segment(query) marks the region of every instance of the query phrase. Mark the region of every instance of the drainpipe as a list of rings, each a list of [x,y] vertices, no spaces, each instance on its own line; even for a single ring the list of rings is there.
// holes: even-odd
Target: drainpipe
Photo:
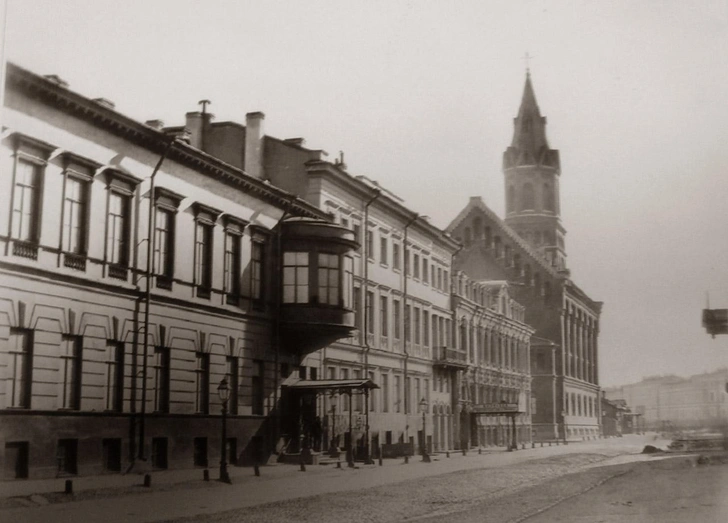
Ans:
[[[282,223],[290,214],[290,210],[294,203],[295,197],[291,197],[285,206],[284,211],[275,227],[276,231],[276,246],[277,252],[275,258],[276,261],[274,282],[278,287],[276,291],[275,310],[272,335],[274,350],[274,400],[273,404],[276,412],[276,422],[273,451],[275,449],[275,442],[281,434],[281,407],[278,403],[279,373],[281,317],[281,311],[283,296],[282,261],[283,257],[282,248]]]
[[[381,196],[381,190],[375,188],[375,195],[365,204],[364,215],[364,244],[363,261],[364,265],[363,272],[363,281],[365,305],[364,310],[364,374],[363,378],[368,380],[368,374],[369,364],[368,359],[370,347],[368,340],[368,328],[370,320],[370,308],[366,308],[366,299],[368,291],[368,285],[369,281],[368,277],[369,255],[369,231],[368,227],[369,207],[375,200]],[[365,460],[366,464],[372,464],[370,453],[369,430],[370,432],[369,419],[369,408],[370,394],[367,388],[365,394],[365,453],[366,455]]]
[[[410,391],[408,385],[408,363],[409,355],[407,338],[411,321],[410,314],[405,317],[408,297],[407,290],[408,285],[407,281],[408,275],[408,271],[410,264],[407,245],[408,237],[408,229],[420,216],[417,212],[404,227],[403,254],[404,258],[403,277],[404,275],[403,292],[403,313],[404,329],[403,333],[404,361],[404,399],[405,403],[404,407],[406,419],[405,435],[406,443],[409,443],[409,410],[408,408]]]
[[[155,227],[156,223],[155,208],[155,178],[157,173],[177,139],[173,138],[168,142],[151,175],[150,183],[147,251],[144,327],[143,363],[142,368],[142,386],[138,454],[139,460],[146,461],[144,441],[145,441],[146,403],[148,364],[149,326],[149,314],[151,302],[151,286],[152,272],[154,268]]]

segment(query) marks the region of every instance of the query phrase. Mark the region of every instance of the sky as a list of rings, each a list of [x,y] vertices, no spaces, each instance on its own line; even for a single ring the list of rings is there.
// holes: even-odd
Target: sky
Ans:
[[[510,142],[525,80],[526,52],[539,107],[548,120],[547,135],[551,147],[561,151],[561,220],[566,229],[567,262],[574,281],[594,299],[604,302],[600,336],[600,379],[603,386],[633,383],[645,376],[672,374],[685,376],[728,366],[728,336],[709,338],[699,323],[708,292],[712,308],[728,305],[728,1],[668,1],[370,1],[213,1],[1,0],[7,4],[5,50],[7,59],[38,74],[58,74],[77,93],[114,100],[117,110],[140,121],[160,118],[167,125],[180,125],[201,99],[211,99],[216,121],[244,121],[246,112],[265,112],[265,133],[279,138],[304,137],[309,148],[327,150],[332,161],[343,150],[350,174],[368,176],[403,198],[411,209],[430,216],[434,224],[444,229],[473,196],[479,196],[502,217],[505,208],[501,156]]]

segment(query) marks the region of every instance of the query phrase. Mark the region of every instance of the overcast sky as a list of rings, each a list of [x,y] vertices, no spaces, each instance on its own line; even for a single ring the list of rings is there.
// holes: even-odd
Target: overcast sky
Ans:
[[[168,125],[180,125],[203,97],[211,100],[216,119],[244,122],[245,112],[264,111],[266,133],[280,138],[304,137],[308,147],[329,151],[331,160],[343,149],[350,173],[371,177],[406,200],[406,204],[444,228],[476,194],[503,217],[504,195],[501,156],[510,141],[525,79],[524,53],[529,52],[533,86],[543,115],[547,116],[549,145],[562,153],[561,204],[569,265],[574,281],[594,299],[604,302],[600,340],[601,383],[606,386],[637,381],[644,376],[669,373],[688,375],[728,365],[728,336],[711,339],[700,326],[700,313],[709,290],[713,307],[728,305],[728,1],[456,1],[153,1],[8,0],[6,52],[8,59],[39,74],[57,73],[82,95],[112,99],[119,111],[139,120],[162,119]]]

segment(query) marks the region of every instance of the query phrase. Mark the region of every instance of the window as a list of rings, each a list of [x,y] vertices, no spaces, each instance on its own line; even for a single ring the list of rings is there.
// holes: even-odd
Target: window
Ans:
[[[8,395],[7,406],[19,408],[30,408],[31,400],[33,357],[33,334],[32,330],[16,329],[10,329],[9,348],[7,373]]]
[[[126,279],[127,273],[126,269],[129,264],[130,238],[130,203],[131,199],[128,195],[114,191],[109,192],[108,204],[106,250],[106,262],[119,270],[115,271],[110,268],[109,276],[122,279]]]
[[[404,250],[404,268],[405,274],[406,276],[410,276],[410,251],[409,249],[405,247]]]
[[[170,394],[170,348],[159,346],[155,348],[155,363],[154,368],[155,372],[154,383],[154,411],[165,413],[169,412]]]
[[[535,209],[535,200],[534,189],[532,184],[527,182],[523,185],[522,190],[522,201],[521,210],[531,210]]]
[[[420,277],[420,258],[418,254],[414,254],[413,257],[413,277],[417,279],[421,278]]]
[[[375,392],[376,389],[371,389],[369,392],[369,412],[375,412],[375,408],[377,396]],[[376,383],[375,376],[375,372],[368,372],[368,379],[374,383]]]
[[[340,259],[338,255],[334,254],[318,253],[318,295],[319,303],[330,305],[339,305],[340,301]]]
[[[434,264],[431,264],[431,277],[430,282],[433,287],[433,288],[437,286],[436,272],[436,268]]]
[[[85,261],[78,257],[85,257],[88,227],[87,221],[89,184],[87,180],[66,174],[64,193],[62,240],[62,248],[65,253],[64,260],[64,265],[75,269],[85,270]]]
[[[224,268],[224,289],[226,293],[226,302],[229,304],[235,304],[239,303],[240,289],[241,257],[241,236],[235,231],[228,230],[225,234],[225,245]]]
[[[257,415],[264,415],[264,378],[265,366],[264,361],[258,360],[253,360],[252,392],[252,414]]]
[[[394,339],[401,339],[401,310],[400,301],[395,299],[393,302],[393,319]]]
[[[388,241],[387,237],[382,236],[380,239],[380,262],[386,265],[388,262]]]
[[[104,470],[112,472],[121,472],[122,466],[122,446],[121,438],[102,438],[102,455]]]
[[[381,336],[386,337],[389,335],[388,332],[388,296],[380,296],[380,330]]]
[[[374,260],[374,246],[373,233],[371,230],[367,230],[366,235],[366,239],[367,257],[372,260]]]
[[[208,443],[206,437],[195,437],[193,440],[193,462],[195,466],[202,467],[208,467],[208,460],[207,451]]]
[[[77,474],[77,461],[78,439],[59,439],[57,442],[57,451],[56,458],[59,475],[66,474]]]
[[[228,412],[232,415],[238,414],[239,396],[239,358],[232,356],[228,356],[226,359],[228,367],[227,371],[228,371],[230,394],[228,402]],[[280,368],[283,369],[283,363]]]
[[[121,412],[123,408],[124,374],[124,368],[125,346],[123,342],[116,342],[112,341],[107,343],[107,373],[106,396],[106,410],[117,412]]]
[[[77,410],[80,408],[81,399],[82,353],[82,342],[83,340],[81,336],[63,336],[61,343],[61,368],[60,370],[62,382],[61,399],[60,403],[61,408]]]
[[[365,305],[366,309],[366,324],[367,322],[366,330],[368,334],[373,334],[375,329],[374,328],[373,308],[374,296],[373,292],[369,291],[366,294],[366,301]]]
[[[428,261],[427,259],[423,257],[422,260],[422,278],[424,283],[428,283],[429,272],[428,269]]]
[[[352,309],[353,307],[352,300],[353,302],[353,258],[350,256],[344,256],[344,279],[342,292],[343,296],[343,306],[348,309]]]
[[[307,303],[309,299],[309,253],[305,252],[285,252],[283,263],[283,299],[284,303]]]
[[[195,268],[194,272],[195,276],[195,283],[197,287],[197,296],[203,298],[210,299],[212,283],[212,257],[213,227],[211,224],[201,221],[197,221],[195,235],[195,255],[194,262]]]
[[[361,226],[358,224],[354,224],[353,227],[354,238],[357,243],[361,245]]]
[[[402,406],[402,396],[401,381],[401,377],[397,375],[394,376],[395,400],[395,412],[400,414]]]
[[[348,412],[349,410],[349,404],[351,400],[352,396],[350,391],[347,398],[346,395],[342,394],[343,403],[342,410]],[[341,379],[345,380],[349,378],[349,373],[348,369],[343,369],[343,367],[340,371]]]
[[[204,414],[209,414],[210,382],[210,354],[202,352],[197,352],[196,355],[197,360],[196,379],[196,412]]]
[[[361,302],[362,296],[360,287],[354,287],[353,298],[353,307],[355,315],[355,326],[358,330],[362,331],[362,325]]]
[[[251,275],[251,297],[253,301],[254,308],[260,309],[263,305],[264,293],[264,269],[266,260],[265,257],[265,244],[260,241],[253,241],[252,245],[251,264],[250,277]]]
[[[411,395],[412,391],[411,386],[411,377],[407,377],[405,380],[404,388],[405,414],[411,413]]]
[[[400,261],[400,245],[393,240],[392,251],[393,251],[392,256],[392,265],[395,270],[400,270],[401,266]]]
[[[171,288],[171,284],[174,270],[174,242],[173,244],[175,216],[173,212],[167,209],[157,208],[155,222],[155,243],[154,250],[155,272],[157,276],[157,287],[167,288]]]
[[[407,342],[411,341],[411,329],[410,320],[411,316],[410,313],[411,309],[410,305],[405,305],[404,310],[404,319],[405,341]]]
[[[443,270],[443,291],[448,292],[449,292],[450,287],[449,274],[447,270]]]
[[[429,346],[430,341],[429,340],[429,315],[428,311],[423,311],[423,343],[425,346]]]
[[[421,312],[420,308],[416,307],[414,309],[414,334],[415,344],[419,345],[421,340]]]
[[[381,377],[381,399],[382,403],[381,408],[382,412],[389,412],[389,375],[382,372]]]
[[[24,158],[18,158],[16,166],[13,200],[12,227],[12,237],[23,242],[37,243],[39,234],[41,182],[41,175],[42,165]],[[37,257],[37,249],[33,250],[33,258]]]

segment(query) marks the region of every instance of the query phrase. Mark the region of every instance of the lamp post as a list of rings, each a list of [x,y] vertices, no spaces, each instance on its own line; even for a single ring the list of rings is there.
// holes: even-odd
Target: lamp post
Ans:
[[[219,397],[222,403],[222,423],[221,446],[221,454],[219,478],[220,482],[231,483],[231,481],[227,471],[227,456],[226,445],[227,441],[226,432],[226,426],[227,404],[230,393],[226,376],[224,377],[220,383],[217,389]]]
[[[422,439],[422,446],[421,450],[422,454],[422,461],[426,463],[430,463],[430,458],[427,450],[426,425],[426,415],[428,408],[428,404],[427,400],[423,397],[419,403],[420,410],[422,413],[423,424]]]

